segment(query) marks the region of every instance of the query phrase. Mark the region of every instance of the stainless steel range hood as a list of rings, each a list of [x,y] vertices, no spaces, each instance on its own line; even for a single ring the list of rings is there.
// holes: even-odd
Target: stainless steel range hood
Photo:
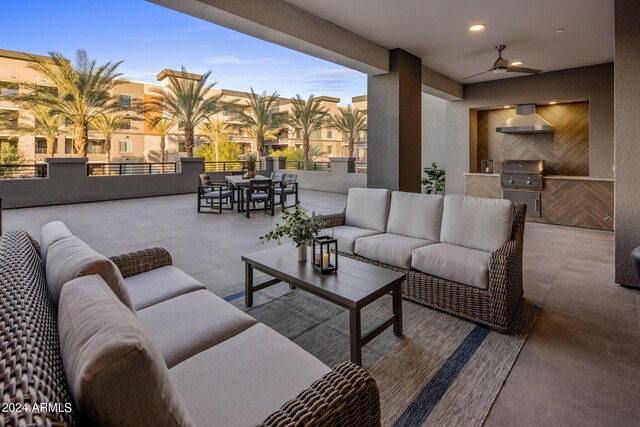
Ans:
[[[516,105],[516,115],[510,118],[505,122],[496,128],[496,132],[507,133],[533,133],[554,132],[554,127],[536,113],[536,105],[533,104]]]

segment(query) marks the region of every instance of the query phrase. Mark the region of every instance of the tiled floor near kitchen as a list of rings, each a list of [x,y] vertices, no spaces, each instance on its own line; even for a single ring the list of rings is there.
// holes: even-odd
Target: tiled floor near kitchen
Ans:
[[[613,283],[613,233],[528,223],[525,236],[525,298],[543,306],[540,316],[486,422],[488,426],[540,425],[577,426],[637,425],[640,412],[640,292],[623,288]],[[172,253],[176,265],[199,279],[214,292],[241,283],[243,278],[242,254],[259,249],[256,239],[278,220],[258,211],[250,220],[234,212],[225,212],[221,215],[196,214],[194,194],[153,198],[3,211],[3,228],[25,228],[38,239],[41,225],[53,220],[64,220],[74,233],[106,256],[152,246],[163,246]],[[304,191],[300,194],[303,206],[320,213],[339,211],[344,205],[346,196],[338,194]]]

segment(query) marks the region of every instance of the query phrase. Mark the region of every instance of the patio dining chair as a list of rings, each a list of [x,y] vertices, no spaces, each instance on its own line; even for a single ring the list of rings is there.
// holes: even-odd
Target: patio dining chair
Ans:
[[[273,181],[270,179],[250,179],[248,187],[242,189],[241,196],[241,205],[246,213],[246,218],[250,217],[251,206],[255,212],[256,209],[256,203],[263,203],[263,210],[273,216],[274,214],[274,204]]]
[[[274,197],[278,195],[278,204],[281,204],[283,208],[293,207],[299,203],[298,189],[297,174],[289,173],[282,173],[283,177],[280,181],[276,183],[274,179]],[[295,195],[295,201],[294,205],[288,206],[286,204],[287,200],[287,196],[291,195]]]
[[[223,205],[228,205],[224,209],[229,210],[233,210],[234,206],[234,194],[233,190],[226,181],[217,181],[212,180],[207,176],[208,179],[201,179],[201,185],[198,186],[198,199],[197,212],[201,213],[203,208],[207,208],[206,213],[215,213],[220,214],[222,213]]]

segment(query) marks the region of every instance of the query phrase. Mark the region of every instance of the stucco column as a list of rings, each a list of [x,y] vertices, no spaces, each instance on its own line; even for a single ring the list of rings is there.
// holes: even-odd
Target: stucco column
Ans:
[[[615,281],[623,286],[640,287],[630,259],[631,250],[640,245],[640,176],[638,172],[640,163],[640,82],[637,77],[640,66],[640,33],[637,26],[640,21],[640,3],[636,0],[615,0],[615,56],[614,79],[614,129],[615,151],[614,157],[615,175]]]
[[[392,49],[390,53],[390,73],[368,77],[368,128],[367,132],[368,146],[368,187],[415,192],[420,192],[421,160],[421,59],[401,49]]]

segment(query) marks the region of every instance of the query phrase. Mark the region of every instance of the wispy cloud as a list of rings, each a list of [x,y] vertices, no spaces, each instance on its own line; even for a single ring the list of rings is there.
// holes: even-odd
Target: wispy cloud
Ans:
[[[178,34],[188,34],[206,32],[213,32],[219,30],[219,29],[220,28],[215,25],[211,24],[202,24],[204,25],[200,25],[192,27],[176,30],[173,31],[173,33]]]
[[[204,58],[204,62],[211,64],[236,64],[240,65],[244,64],[265,65],[270,65],[283,64],[289,61],[286,60],[266,57],[262,58],[241,58],[237,56],[231,55],[219,55],[221,56],[210,57]]]
[[[319,78],[332,79],[339,79],[355,77],[361,77],[363,74],[355,70],[347,69],[315,69],[315,68],[310,71],[310,74],[314,76]]]
[[[130,69],[119,67],[119,71],[123,73],[123,77],[127,79],[136,80],[146,80],[155,81],[157,73]]]
[[[154,43],[170,41],[173,41],[182,40],[179,38],[167,36],[156,36],[154,37],[143,37],[139,39],[140,44],[141,43]]]

